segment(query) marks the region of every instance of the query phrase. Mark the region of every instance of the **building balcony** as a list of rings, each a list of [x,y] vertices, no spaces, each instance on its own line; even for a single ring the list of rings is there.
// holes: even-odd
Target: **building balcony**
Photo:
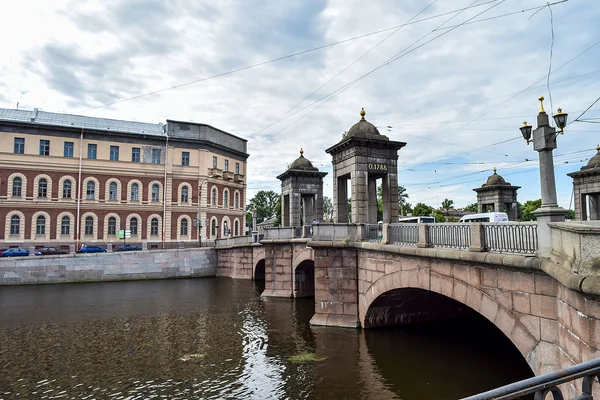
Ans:
[[[213,175],[211,176],[215,178],[218,177],[223,177],[223,171],[222,169],[214,168],[210,168],[209,171],[209,175]]]
[[[223,174],[223,179],[232,180],[234,179],[234,173],[229,171],[224,171]]]
[[[233,180],[234,178],[234,182],[239,183],[243,183],[244,181],[244,175],[240,174],[235,174]]]

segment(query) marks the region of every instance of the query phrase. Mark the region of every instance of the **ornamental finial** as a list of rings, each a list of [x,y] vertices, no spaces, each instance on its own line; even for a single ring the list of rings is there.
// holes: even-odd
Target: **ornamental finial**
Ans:
[[[600,151],[600,145],[597,145],[596,149],[599,153]]]
[[[362,118],[363,120],[366,113],[364,109],[363,107],[360,112],[360,114]]]
[[[538,99],[540,102],[540,113],[545,113],[545,111],[543,105],[544,96],[540,96]]]
[[[495,166],[493,169],[494,174],[496,174],[496,170],[497,171]]]
[[[301,147],[300,152],[301,157],[303,157],[303,155],[304,151]]]

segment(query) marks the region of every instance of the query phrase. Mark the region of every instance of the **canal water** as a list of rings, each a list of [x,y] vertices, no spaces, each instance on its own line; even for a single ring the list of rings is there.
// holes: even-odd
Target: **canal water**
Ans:
[[[0,399],[394,399],[456,399],[533,375],[520,354],[495,328],[481,318],[467,318],[428,325],[360,330],[309,326],[314,309],[314,299],[260,298],[262,287],[253,281],[213,278],[201,279],[0,287]]]

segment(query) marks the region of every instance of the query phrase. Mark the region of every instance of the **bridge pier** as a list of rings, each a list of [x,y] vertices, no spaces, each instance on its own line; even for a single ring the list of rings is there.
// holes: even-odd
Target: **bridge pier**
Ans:
[[[311,245],[314,250],[315,292],[315,313],[310,323],[314,325],[336,326],[356,328],[360,326],[358,311],[358,255],[356,249],[345,247],[344,243],[334,242],[316,243],[312,241]]]

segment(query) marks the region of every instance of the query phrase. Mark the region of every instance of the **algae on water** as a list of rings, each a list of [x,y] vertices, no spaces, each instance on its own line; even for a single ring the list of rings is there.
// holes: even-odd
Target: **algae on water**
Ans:
[[[299,363],[318,362],[325,360],[327,357],[317,357],[315,353],[302,353],[300,354],[299,354],[288,357],[288,361],[295,363]]]

